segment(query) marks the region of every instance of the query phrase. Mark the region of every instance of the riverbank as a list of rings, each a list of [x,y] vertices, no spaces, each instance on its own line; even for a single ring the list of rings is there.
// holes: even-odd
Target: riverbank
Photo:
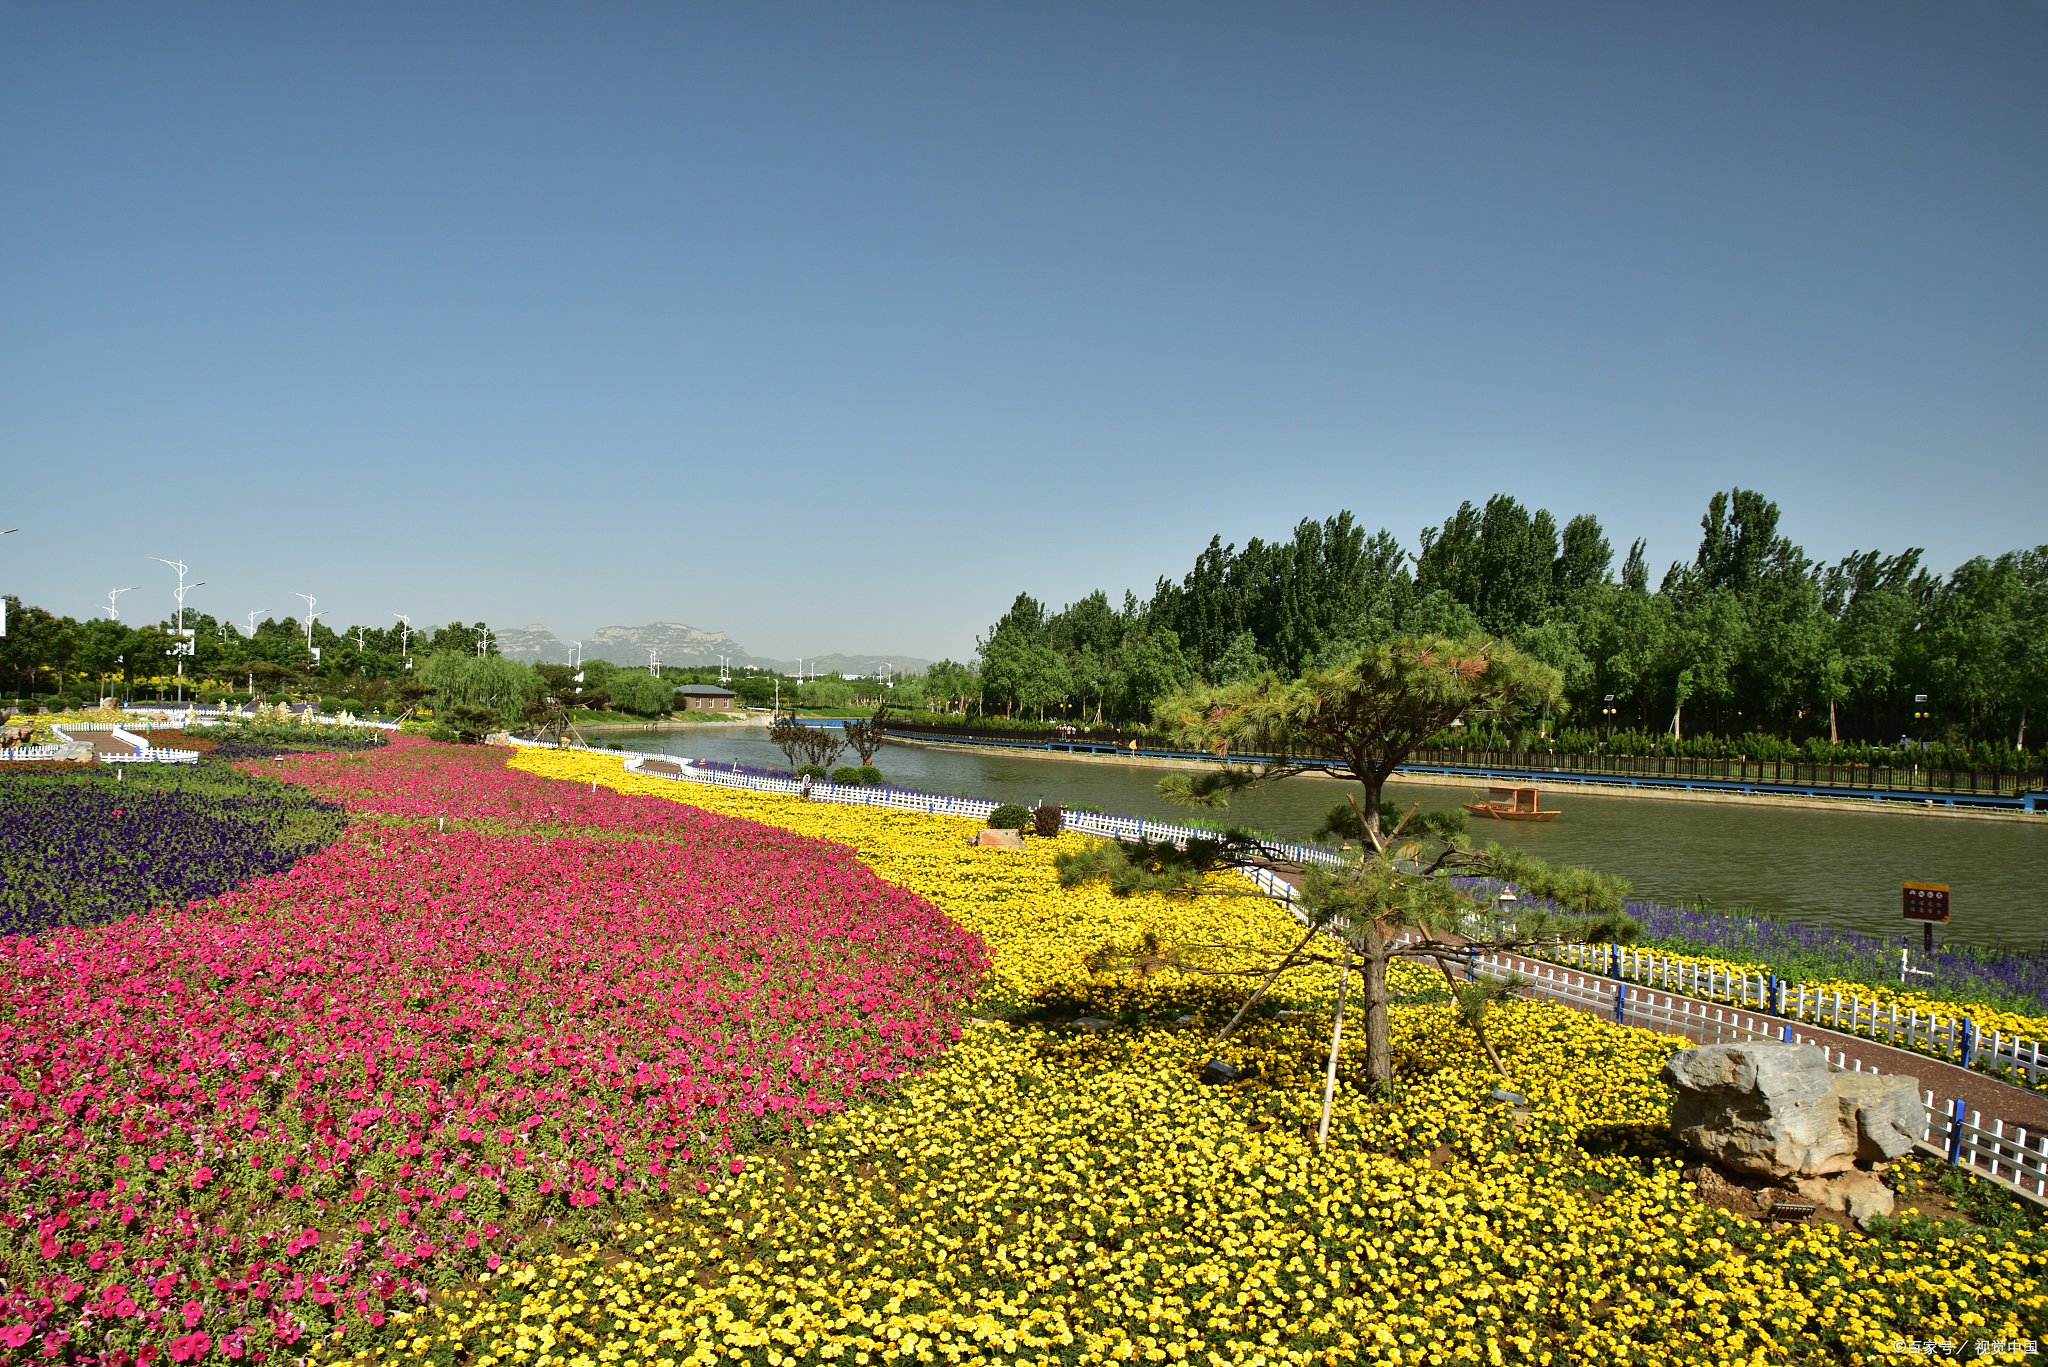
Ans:
[[[1952,807],[1931,802],[1882,801],[1860,798],[1826,798],[1653,786],[1587,782],[1567,773],[1543,776],[1538,787],[1565,789],[1592,795],[1743,806],[1760,806],[1838,812],[1915,814],[1967,820],[2048,824],[2048,814]],[[1134,770],[1191,771],[1209,767],[1209,762],[1145,756],[1129,757],[1017,748],[1008,752],[1039,758]],[[1469,792],[1486,784],[1486,779],[1403,767],[1396,776],[1401,783],[1460,788]],[[913,748],[984,754],[1003,748],[891,736],[885,743]],[[1347,776],[1311,769],[1299,777],[1343,783],[1352,781]]]

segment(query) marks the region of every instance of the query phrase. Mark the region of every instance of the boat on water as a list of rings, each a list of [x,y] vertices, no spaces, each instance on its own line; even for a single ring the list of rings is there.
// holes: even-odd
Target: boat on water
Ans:
[[[1485,801],[1461,803],[1464,810],[1476,816],[1503,820],[1545,822],[1555,819],[1560,813],[1555,810],[1539,810],[1538,789],[1535,785],[1523,786],[1495,785],[1487,788]]]

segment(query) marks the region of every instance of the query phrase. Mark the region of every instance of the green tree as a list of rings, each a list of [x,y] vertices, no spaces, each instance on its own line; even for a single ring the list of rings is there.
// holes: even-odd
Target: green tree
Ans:
[[[1218,751],[1311,748],[1342,760],[1364,790],[1353,799],[1358,857],[1339,868],[1308,866],[1299,893],[1310,925],[1292,949],[1247,969],[1241,960],[1262,952],[1248,946],[1223,947],[1231,956],[1219,965],[1211,947],[1146,945],[1137,954],[1100,954],[1090,966],[1101,968],[1171,965],[1192,971],[1260,976],[1263,980],[1223,1033],[1227,1037],[1266,989],[1287,969],[1341,962],[1346,982],[1355,964],[1363,981],[1368,1081],[1377,1085],[1392,1078],[1386,968],[1394,957],[1444,960],[1474,942],[1486,949],[1521,947],[1567,934],[1580,939],[1626,938],[1635,928],[1622,912],[1628,885],[1585,870],[1554,871],[1530,857],[1496,846],[1483,853],[1465,849],[1454,828],[1432,824],[1428,836],[1382,819],[1381,791],[1387,777],[1419,743],[1460,718],[1535,706],[1558,695],[1556,672],[1495,639],[1407,638],[1363,651],[1345,669],[1311,672],[1298,681],[1194,686],[1161,704],[1159,713],[1181,739]],[[1230,830],[1178,846],[1148,842],[1104,842],[1056,860],[1061,880],[1067,886],[1100,879],[1121,896],[1148,889],[1179,897],[1219,893],[1210,873],[1280,860],[1284,852],[1249,831]],[[1282,761],[1253,770],[1234,766],[1161,780],[1161,793],[1192,805],[1225,806],[1231,794],[1304,771],[1306,765]],[[1483,908],[1452,876],[1513,880],[1528,894],[1521,916],[1482,924]],[[1484,1008],[1507,984],[1469,994],[1461,1005],[1491,1057],[1500,1064],[1482,1030]],[[1535,907],[1550,902],[1582,914],[1569,928]],[[1320,935],[1333,949],[1310,948]]]
[[[621,671],[613,677],[609,688],[611,703],[616,708],[643,717],[654,717],[673,709],[675,693],[673,683],[640,670]]]
[[[1231,640],[1212,670],[1212,681],[1218,686],[1254,680],[1268,672],[1269,666],[1259,651],[1256,640],[1249,631],[1240,631]]]
[[[78,627],[74,664],[82,671],[93,676],[96,682],[95,699],[106,696],[106,678],[119,669],[122,657],[129,647],[134,635],[132,630],[116,620],[94,620],[82,624]]]
[[[1362,651],[1340,669],[1313,670],[1293,682],[1263,681],[1218,687],[1196,684],[1158,703],[1157,718],[1180,742],[1222,755],[1234,752],[1304,754],[1302,760],[1281,760],[1257,769],[1231,765],[1196,776],[1176,775],[1162,781],[1162,792],[1192,801],[1226,806],[1231,792],[1321,767],[1309,762],[1309,753],[1336,759],[1362,787],[1363,838],[1376,854],[1384,847],[1379,818],[1384,784],[1417,748],[1456,721],[1510,715],[1555,702],[1562,692],[1558,672],[1496,638],[1403,637]]]
[[[493,712],[503,726],[516,726],[523,720],[527,704],[543,695],[542,680],[530,667],[499,655],[479,656],[472,651],[466,654],[456,650],[438,651],[429,657],[418,672],[421,683],[433,691],[438,709],[453,713],[456,708],[479,709]]]

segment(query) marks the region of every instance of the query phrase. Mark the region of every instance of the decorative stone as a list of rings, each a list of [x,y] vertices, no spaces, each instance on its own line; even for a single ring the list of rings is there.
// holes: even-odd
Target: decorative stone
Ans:
[[[976,843],[981,847],[1023,851],[1026,847],[1024,838],[1020,831],[996,828],[986,828],[978,831]]]
[[[1084,1017],[1076,1020],[1074,1024],[1077,1028],[1089,1033],[1098,1033],[1110,1029],[1114,1023],[1106,1019],[1095,1017]]]
[[[1709,1045],[1679,1051],[1667,1062],[1661,1077],[1678,1092],[1671,1111],[1671,1127],[1683,1143],[1735,1171],[1775,1178],[1820,1177],[1848,1171],[1860,1157],[1867,1161],[1894,1156],[1909,1147],[1922,1124],[1917,1079],[1831,1071],[1824,1053],[1814,1045],[1767,1043]]]
[[[1177,1018],[1174,1023],[1179,1027],[1194,1027],[1200,1025],[1200,1017],[1193,1015],[1184,1015]]]
[[[1893,1215],[1896,1207],[1894,1193],[1873,1174],[1853,1169],[1832,1176],[1796,1178],[1792,1186],[1799,1195],[1817,1206],[1844,1214],[1860,1226],[1872,1217]]]
[[[1242,1075],[1236,1067],[1224,1061],[1212,1059],[1202,1069],[1199,1080],[1206,1085],[1228,1085],[1239,1081]]]
[[[1854,1126],[1858,1143],[1856,1162],[1870,1164],[1885,1161],[1907,1152],[1925,1131],[1926,1113],[1917,1079],[1907,1075],[1882,1076],[1872,1073],[1841,1072],[1833,1075],[1834,1090],[1846,1121]]]

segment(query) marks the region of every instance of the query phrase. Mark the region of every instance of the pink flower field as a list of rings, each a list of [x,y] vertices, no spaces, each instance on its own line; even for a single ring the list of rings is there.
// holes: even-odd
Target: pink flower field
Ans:
[[[592,791],[503,768],[504,753],[404,741],[368,756],[252,762],[249,771],[305,783],[352,812],[348,835],[324,852],[184,913],[158,910],[113,925],[0,940],[0,1257],[0,1342],[22,1357],[111,1364],[301,1356],[354,1323],[375,1327],[427,1289],[698,1192],[744,1164],[746,1150],[919,1066],[955,1036],[958,1007],[987,964],[980,942],[837,847],[659,800]]]

